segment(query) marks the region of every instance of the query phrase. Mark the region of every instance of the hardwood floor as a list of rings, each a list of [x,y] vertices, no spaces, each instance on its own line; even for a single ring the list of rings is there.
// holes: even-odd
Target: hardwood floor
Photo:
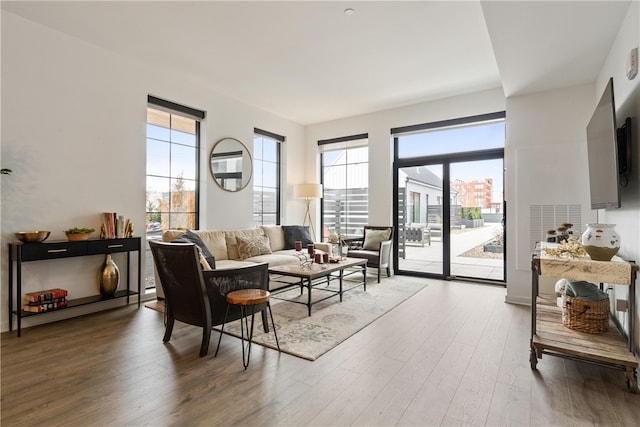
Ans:
[[[207,357],[198,358],[201,330],[177,322],[171,342],[163,345],[162,314],[146,308],[123,308],[23,330],[22,339],[5,332],[1,337],[1,421],[3,426],[32,426],[37,425],[94,426],[333,425],[483,425],[640,426],[640,395],[628,393],[623,372],[547,356],[538,362],[538,372],[529,369],[530,308],[504,303],[504,288],[431,280],[428,287],[313,363],[255,345],[248,370],[243,370],[239,340],[224,338],[218,358],[213,358],[218,333],[212,333],[212,346]]]

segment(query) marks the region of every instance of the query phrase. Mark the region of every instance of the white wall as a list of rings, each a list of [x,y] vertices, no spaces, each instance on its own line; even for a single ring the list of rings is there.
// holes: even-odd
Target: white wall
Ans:
[[[132,219],[137,235],[144,237],[146,144],[145,135],[147,95],[152,95],[206,111],[207,117],[202,125],[201,176],[201,228],[231,228],[252,227],[252,186],[238,193],[228,193],[218,188],[209,175],[207,157],[214,142],[223,137],[232,137],[242,140],[251,151],[253,131],[255,127],[286,136],[284,169],[285,181],[301,181],[304,146],[304,127],[205,89],[206,85],[146,65],[33,23],[8,12],[2,11],[2,145],[1,153],[2,167],[13,168],[13,175],[1,177],[1,238],[0,311],[7,313],[7,244],[14,239],[13,232],[37,229],[53,231],[49,240],[64,239],[63,229],[76,226],[100,227],[100,212],[112,210]],[[26,263],[23,269],[24,292],[57,287],[67,288],[72,298],[98,294],[96,274],[103,256]],[[303,203],[292,203],[284,207],[283,220],[303,217]],[[8,316],[2,315],[1,330],[8,330]],[[35,316],[25,326],[45,320],[42,316]],[[124,266],[124,256],[119,254],[115,261]],[[62,311],[51,316],[68,315]]]
[[[506,178],[505,191],[507,203],[507,233],[508,239],[507,276],[508,281],[506,301],[516,303],[529,304],[531,299],[531,275],[530,262],[533,249],[530,239],[530,205],[560,205],[577,204],[582,206],[582,218],[584,223],[591,222],[596,218],[590,211],[586,142],[586,125],[593,111],[594,103],[592,85],[583,85],[574,87],[522,96],[507,98],[507,143],[505,156]]]
[[[600,211],[599,222],[616,224],[616,229],[621,237],[621,248],[619,254],[623,258],[640,262],[640,80],[640,75],[631,80],[626,77],[625,65],[631,49],[640,47],[640,1],[632,3],[596,82],[594,90],[594,97],[599,97],[610,76],[614,78],[614,94],[618,127],[622,124],[624,119],[629,116],[632,120],[632,153],[633,157],[632,170],[628,186],[621,190],[621,209]],[[640,350],[640,290],[636,290],[635,343]],[[621,286],[616,286],[612,298],[617,299],[628,299],[628,288]],[[618,313],[620,319],[625,321],[626,314]]]

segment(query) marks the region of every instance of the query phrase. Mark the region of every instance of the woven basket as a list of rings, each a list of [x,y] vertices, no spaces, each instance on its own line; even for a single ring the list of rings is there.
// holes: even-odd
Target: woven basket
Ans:
[[[565,295],[563,295],[562,306],[562,322],[564,326],[577,331],[589,333],[602,333],[608,331],[610,309],[609,302],[609,298],[598,301],[594,301],[586,300]]]

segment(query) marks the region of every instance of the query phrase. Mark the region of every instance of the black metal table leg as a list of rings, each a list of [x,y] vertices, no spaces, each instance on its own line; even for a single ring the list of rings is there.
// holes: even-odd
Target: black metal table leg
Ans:
[[[312,283],[311,279],[307,279],[308,295],[308,316],[311,316],[312,300],[311,291],[312,287]]]

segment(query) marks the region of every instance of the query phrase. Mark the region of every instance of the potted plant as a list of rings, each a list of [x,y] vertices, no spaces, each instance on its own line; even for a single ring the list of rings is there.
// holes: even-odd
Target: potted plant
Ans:
[[[69,241],[87,240],[91,234],[96,230],[93,228],[82,228],[74,227],[64,231]]]

